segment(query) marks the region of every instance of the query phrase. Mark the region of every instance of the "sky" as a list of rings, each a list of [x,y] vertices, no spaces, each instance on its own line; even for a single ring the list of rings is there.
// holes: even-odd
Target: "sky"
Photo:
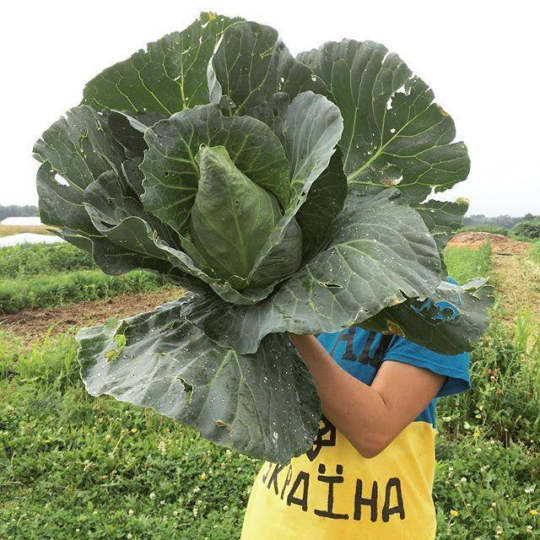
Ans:
[[[447,200],[464,197],[470,200],[469,214],[508,214],[518,216],[529,212],[540,214],[540,90],[540,44],[537,3],[531,0],[515,0],[511,2],[459,0],[448,2],[418,0],[373,2],[282,0],[220,0],[208,1],[130,0],[78,2],[57,0],[45,2],[19,0],[10,4],[10,14],[3,13],[0,29],[3,74],[0,95],[2,104],[0,204],[36,204],[35,175],[38,165],[31,155],[32,145],[45,129],[71,107],[80,103],[84,84],[102,70],[169,32],[185,28],[203,11],[211,10],[225,15],[242,17],[275,27],[293,54],[342,38],[379,41],[400,55],[410,68],[433,88],[437,101],[455,120],[458,140],[464,140],[469,149],[472,165],[469,179],[437,197]]]

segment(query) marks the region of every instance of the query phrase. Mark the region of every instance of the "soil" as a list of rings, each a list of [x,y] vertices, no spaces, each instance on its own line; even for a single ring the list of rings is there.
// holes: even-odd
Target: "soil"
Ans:
[[[90,326],[103,323],[107,318],[125,318],[142,312],[149,311],[162,304],[179,297],[182,293],[182,289],[174,288],[151,293],[125,294],[111,298],[97,301],[88,301],[46,309],[27,309],[14,314],[0,314],[0,328],[18,336],[28,343],[42,336],[52,327],[51,334],[66,332],[75,327]]]
[[[491,280],[501,294],[500,302],[505,314],[505,320],[509,325],[513,325],[519,312],[529,312],[535,327],[540,315],[540,266],[532,261],[525,253],[531,248],[531,243],[517,241],[502,235],[480,232],[464,232],[455,236],[448,245],[453,247],[478,248],[487,240],[492,246],[492,263]]]
[[[514,240],[506,236],[497,234],[493,234],[485,232],[464,232],[456,235],[447,245],[454,247],[463,247],[475,249],[478,248],[487,241],[491,244],[493,253],[501,255],[512,255],[523,254],[531,247],[531,243]]]

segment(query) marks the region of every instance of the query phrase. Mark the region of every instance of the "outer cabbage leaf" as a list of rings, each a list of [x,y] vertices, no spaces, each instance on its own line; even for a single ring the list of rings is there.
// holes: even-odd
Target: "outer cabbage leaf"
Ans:
[[[127,157],[131,158],[138,157],[142,159],[143,153],[147,146],[144,140],[144,133],[148,127],[160,120],[166,117],[158,113],[145,113],[132,116],[122,112],[108,109],[102,111],[106,124],[113,138],[123,147]]]
[[[208,85],[212,102],[225,104],[230,114],[241,115],[249,115],[270,123],[275,105],[274,98],[275,94],[282,92],[293,98],[298,94],[310,90],[323,94],[327,91],[324,83],[313,73],[309,67],[294,59],[273,28],[253,22],[238,22],[226,28],[208,67]]]
[[[45,162],[38,171],[37,180],[38,193],[40,198],[40,215],[43,223],[64,228],[59,232],[54,232],[60,237],[76,246],[89,252],[97,265],[108,274],[121,274],[141,268],[157,272],[176,284],[201,293],[207,292],[208,288],[201,282],[184,273],[177,265],[172,264],[163,257],[157,258],[151,253],[140,250],[133,250],[126,246],[131,235],[135,235],[138,242],[144,243],[148,241],[143,234],[156,234],[146,228],[142,231],[133,229],[130,223],[138,218],[130,218],[122,223],[120,233],[121,241],[117,244],[110,240],[106,232],[107,226],[98,229],[86,210],[85,192],[67,185],[59,184],[56,179],[56,171],[52,169],[49,162]],[[100,175],[100,180],[115,175],[111,170]],[[139,219],[135,225],[145,224]]]
[[[441,283],[432,299],[421,301],[414,299],[409,299],[404,303],[384,309],[373,317],[363,322],[360,326],[371,331],[401,335],[411,341],[442,354],[455,355],[472,349],[485,330],[489,321],[488,309],[493,303],[493,288],[480,279],[476,279],[462,286],[452,284],[445,281]]]
[[[89,393],[95,396],[105,394],[130,403],[155,409],[160,413],[197,428],[203,436],[218,444],[231,446],[254,457],[285,463],[293,456],[307,451],[311,446],[320,415],[320,404],[308,371],[285,335],[272,335],[265,338],[256,354],[243,356],[232,349],[219,347],[197,328],[185,319],[185,314],[197,300],[188,295],[179,300],[159,307],[154,311],[138,315],[121,321],[109,320],[105,325],[81,330],[78,335],[82,378]]]
[[[118,175],[124,158],[123,148],[103,129],[100,116],[88,106],[82,106],[69,110],[66,115],[51,126],[36,143],[34,147],[34,156],[43,163],[39,169],[37,176],[40,215],[43,222],[63,229],[59,236],[79,247],[91,252],[96,263],[107,273],[118,274],[137,268],[161,269],[166,274],[169,270],[168,265],[146,259],[124,248],[118,248],[95,228],[84,207],[84,190],[103,174]]]
[[[115,109],[133,113],[158,112],[168,116],[187,107],[192,107],[210,102],[206,80],[206,70],[216,44],[226,27],[240,19],[232,19],[210,13],[202,13],[199,19],[181,32],[174,32],[148,45],[146,50],[140,50],[127,59],[108,68],[89,82],[85,87],[83,103],[89,104],[96,109]]]
[[[413,204],[423,201],[433,190],[442,191],[465,179],[469,173],[470,164],[465,144],[452,142],[455,136],[455,128],[452,119],[441,107],[433,102],[433,91],[420,79],[413,75],[405,63],[395,53],[390,53],[383,45],[368,41],[344,40],[340,42],[330,42],[317,49],[299,54],[298,59],[307,64],[326,82],[333,100],[341,110],[344,120],[344,133],[340,143],[344,164],[344,169],[349,181],[368,191],[378,190],[385,186],[397,186]]]
[[[342,167],[341,154],[339,149],[332,157],[328,167],[312,185],[307,197],[295,216],[302,230],[303,238],[303,260],[307,261],[326,247],[330,239],[333,222],[342,209],[347,195],[347,182]]]
[[[454,202],[438,201],[432,199],[416,206],[416,210],[418,211],[434,238],[441,253],[447,243],[461,226],[463,218],[468,208],[468,201],[464,199],[459,199]]]
[[[311,186],[327,168],[343,129],[343,122],[338,108],[324,97],[309,91],[296,96],[286,110],[281,128],[280,136],[291,168],[290,193],[290,200],[283,217],[277,225],[260,251],[249,278],[255,281],[264,278],[269,266],[280,264],[279,260],[287,257],[279,252],[284,249],[283,239],[290,230],[291,222],[307,199]],[[324,182],[335,182],[335,163],[332,172],[320,179],[320,185]],[[338,191],[334,196],[339,199],[342,192]],[[306,233],[311,232],[307,226]]]

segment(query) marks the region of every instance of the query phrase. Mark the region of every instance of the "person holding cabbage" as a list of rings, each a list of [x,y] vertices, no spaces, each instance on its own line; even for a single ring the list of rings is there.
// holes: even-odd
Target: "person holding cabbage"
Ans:
[[[108,274],[121,274],[140,267],[158,273],[183,289],[176,300],[132,317],[81,330],[77,336],[82,379],[90,395],[106,394],[156,411],[198,429],[205,438],[266,462],[254,483],[242,532],[244,540],[273,538],[434,538],[435,516],[431,495],[434,465],[435,406],[436,398],[468,389],[468,353],[487,327],[490,290],[480,278],[463,285],[448,281],[441,251],[467,209],[466,201],[443,202],[428,197],[467,178],[470,164],[465,144],[454,141],[455,128],[451,117],[435,102],[432,90],[397,56],[376,42],[349,40],[329,43],[293,57],[273,28],[253,22],[205,13],[185,30],[167,35],[100,73],[85,86],[82,102],[52,124],[35,144],[40,216],[59,236],[91,254],[96,264]]]
[[[468,353],[451,356],[441,355],[396,335],[382,335],[353,326],[341,332],[324,333],[317,336],[291,334],[291,339],[313,376],[324,414],[312,449],[285,466],[266,462],[261,468],[252,489],[244,521],[242,540],[269,538],[315,538],[319,539],[356,538],[379,540],[409,538],[417,540],[435,538],[436,518],[432,495],[435,460],[435,413],[437,398],[465,391],[470,388]]]

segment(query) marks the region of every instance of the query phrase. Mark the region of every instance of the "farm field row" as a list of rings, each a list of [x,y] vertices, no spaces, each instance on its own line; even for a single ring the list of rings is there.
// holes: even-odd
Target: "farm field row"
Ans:
[[[190,429],[147,410],[123,404],[107,397],[93,398],[86,393],[79,379],[74,334],[80,325],[99,323],[109,316],[123,317],[143,311],[172,298],[178,291],[161,291],[154,293],[117,296],[106,301],[86,302],[45,310],[26,311],[3,319],[0,341],[0,488],[0,538],[58,538],[62,537],[119,538],[164,538],[238,539],[249,490],[260,462],[206,442]],[[528,538],[537,527],[538,497],[538,458],[534,443],[540,438],[540,427],[537,417],[539,366],[533,303],[519,312],[503,298],[515,285],[515,265],[539,267],[527,254],[499,255],[486,247],[472,251],[463,245],[447,251],[448,272],[464,281],[486,270],[492,274],[499,293],[490,328],[472,354],[470,393],[439,400],[436,480],[434,485],[439,539],[492,538]],[[520,282],[521,294],[528,298],[539,292],[535,277]],[[57,323],[54,337],[46,328]],[[30,314],[45,316],[31,320]]]
[[[69,244],[39,244],[8,247],[0,249],[0,314],[13,314],[25,309],[38,308],[50,308],[79,302],[110,298],[127,293],[137,294],[172,289],[171,285],[158,275],[148,271],[138,270],[119,276],[106,275],[94,264],[89,254]]]

